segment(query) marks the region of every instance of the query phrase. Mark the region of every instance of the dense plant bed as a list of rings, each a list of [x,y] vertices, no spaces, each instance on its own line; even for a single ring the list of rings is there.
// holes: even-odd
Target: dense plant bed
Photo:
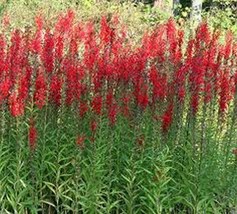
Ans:
[[[36,17],[36,30],[27,28],[23,30],[13,29],[11,33],[3,32],[0,37],[0,138],[0,213],[229,213],[236,209],[237,181],[236,105],[237,64],[237,46],[231,33],[227,33],[224,44],[219,42],[219,31],[210,31],[205,21],[196,30],[195,35],[188,35],[177,27],[172,19],[149,32],[145,32],[139,45],[135,45],[126,32],[126,28],[116,16],[101,18],[99,27],[92,22],[78,23],[74,19],[74,13],[70,11],[60,18],[53,29],[49,29],[40,17]]]

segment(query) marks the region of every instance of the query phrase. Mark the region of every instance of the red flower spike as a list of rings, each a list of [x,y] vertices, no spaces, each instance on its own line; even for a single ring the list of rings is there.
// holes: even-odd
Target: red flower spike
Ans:
[[[9,74],[13,83],[16,79],[17,75],[21,73],[23,65],[22,63],[23,61],[23,55],[24,57],[23,48],[24,44],[23,43],[22,35],[20,31],[21,30],[16,30],[12,32],[11,39],[11,45],[8,54],[8,63],[9,63],[8,65],[11,72]]]
[[[93,110],[97,115],[101,115],[102,107],[102,97],[100,95],[96,95],[93,99],[91,103],[91,106]]]
[[[107,44],[111,42],[112,33],[112,29],[110,27],[108,21],[107,23],[107,19],[104,15],[101,20],[100,27],[100,39],[103,44]]]
[[[84,43],[85,47],[84,54],[84,60],[83,60],[85,65],[88,70],[93,70],[94,65],[96,60],[98,56],[99,50],[96,41],[96,37],[95,33],[94,24],[91,22],[89,22],[86,26],[84,38]]]
[[[66,85],[66,105],[70,106],[74,101],[76,98],[78,92],[79,94],[80,86],[79,84],[79,88],[77,88],[78,84],[77,68],[74,61],[71,59],[65,59],[64,65],[64,69],[66,73],[66,81],[65,79]]]
[[[79,108],[79,113],[80,117],[82,117],[83,118],[88,110],[88,106],[86,101],[80,101]]]
[[[141,136],[137,138],[136,143],[139,147],[143,147],[145,143],[145,137],[146,136],[142,135]]]
[[[108,115],[110,123],[112,126],[116,124],[115,123],[117,118],[117,106],[118,105],[114,104],[109,108],[108,113]]]
[[[203,42],[207,45],[209,44],[211,40],[211,36],[208,26],[207,22],[203,22],[198,26],[196,34],[196,48],[199,49],[201,44],[200,42],[202,41]]]
[[[169,57],[171,62],[174,64],[176,63],[176,53],[178,45],[178,41],[179,42],[177,38],[177,30],[175,25],[175,21],[173,19],[169,19],[166,25],[167,27],[167,38],[169,45],[169,52],[170,56]],[[178,57],[177,58],[178,60]]]
[[[62,82],[60,78],[58,77],[60,76],[55,75],[53,76],[52,77],[50,87],[50,99],[56,106],[60,106],[61,104],[61,96]]]
[[[232,33],[229,31],[229,33],[228,31],[225,39],[226,39],[225,43],[226,42],[225,46],[224,55],[225,60],[228,60],[231,54],[233,42],[233,38],[234,38]]]
[[[41,55],[41,59],[43,62],[45,69],[48,73],[52,73],[54,66],[54,46],[55,46],[54,42],[54,38],[52,34],[49,29],[48,29],[45,34],[44,39],[44,45],[43,50]]]
[[[6,100],[10,93],[10,89],[12,85],[12,84],[9,78],[5,78],[4,80],[0,81],[0,104],[5,100]]]
[[[78,39],[76,34],[77,33],[73,34],[70,41],[70,45],[69,50],[70,54],[72,57],[76,57],[77,56],[78,48]]]
[[[162,119],[162,129],[163,133],[167,133],[170,127],[172,122],[173,112],[173,105],[171,105],[173,104],[169,105],[167,109],[164,113],[161,119]]]
[[[106,96],[106,108],[108,109],[112,106],[114,99],[113,91],[111,90],[109,90]]]
[[[152,97],[153,103],[157,100],[161,101],[165,99],[167,91],[167,78],[164,74],[163,77],[157,70],[154,66],[153,66],[150,71],[150,80],[152,84],[153,88],[152,93]]]
[[[5,66],[6,50],[6,43],[5,38],[1,33],[0,36],[0,79],[3,72],[5,70]]]
[[[55,39],[56,43],[55,44],[55,59],[59,61],[60,63],[61,61],[63,56],[64,44],[64,38],[60,35],[58,35]]]
[[[35,82],[35,88],[34,97],[34,101],[36,105],[39,109],[43,109],[41,108],[46,104],[47,92],[47,85],[46,80],[42,69],[41,67],[37,73],[37,74]]]
[[[130,111],[129,107],[130,97],[126,95],[124,95],[124,98],[123,96],[121,100],[122,104],[121,109],[123,116],[128,118],[130,115]]]
[[[20,77],[20,78],[18,86],[18,93],[20,94],[18,94],[20,101],[21,99],[24,103],[27,99],[29,90],[29,85],[30,87],[29,83],[28,78],[31,78],[27,76],[28,74],[25,75]]]
[[[85,139],[86,139],[85,135],[78,135],[76,139],[76,144],[80,149],[84,149],[85,145]]]
[[[199,95],[195,93],[194,93],[191,98],[191,106],[193,115],[195,115],[197,113],[199,104]]]
[[[10,96],[8,100],[9,104],[10,111],[12,116],[15,117],[16,117],[20,116],[24,114],[24,109],[25,107],[23,101],[19,99],[18,94],[16,91],[14,92],[10,95]]]
[[[219,96],[220,94],[219,103],[220,112],[223,113],[225,112],[228,106],[229,102],[231,98],[231,88],[229,76],[230,74],[228,70],[227,69],[224,73],[223,71],[220,81],[220,91]]]
[[[97,127],[98,124],[97,124],[96,120],[92,120],[90,124],[90,129],[93,135],[94,134],[95,134]]]
[[[42,32],[43,28],[43,20],[40,15],[35,18],[35,22],[37,29],[34,36],[31,41],[30,48],[31,46],[31,51],[36,54],[41,54],[42,49],[42,45],[43,31]]]
[[[58,21],[55,26],[55,32],[59,34],[68,34],[70,32],[71,28],[73,25],[73,21],[75,17],[75,14],[73,10],[68,10],[68,11],[65,15],[61,14],[58,18]]]

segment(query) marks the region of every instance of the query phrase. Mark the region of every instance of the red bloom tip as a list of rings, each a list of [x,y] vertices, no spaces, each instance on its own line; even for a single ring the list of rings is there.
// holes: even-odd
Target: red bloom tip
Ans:
[[[36,105],[39,109],[43,109],[41,108],[46,104],[47,92],[47,84],[46,79],[43,72],[42,68],[40,68],[36,77],[35,84],[34,101]]]
[[[138,137],[136,141],[136,144],[141,147],[144,146],[145,140],[145,139],[144,135],[142,135]]]
[[[8,102],[9,100],[9,106],[11,114],[13,117],[17,117],[23,115],[24,113],[24,107],[25,109],[24,103],[20,98],[19,100],[19,95],[18,97],[17,92],[13,92],[10,96]]]
[[[79,109],[79,113],[80,117],[84,117],[87,111],[88,111],[88,107],[87,102],[83,101],[80,101]]]
[[[170,105],[163,115],[162,118],[162,130],[164,133],[168,132],[168,131],[170,127],[172,122],[173,110],[173,105]]]
[[[37,135],[37,131],[34,125],[34,121],[31,117],[30,122],[30,124],[28,136],[29,145],[31,150],[34,150],[36,147]]]
[[[98,95],[94,97],[91,103],[91,106],[94,112],[98,115],[100,115],[102,110],[102,97],[99,95]]]
[[[97,128],[97,122],[94,120],[92,120],[90,126],[91,132],[94,134]]]
[[[85,146],[84,142],[85,142],[86,137],[83,135],[79,135],[78,137],[77,135],[76,141],[76,145],[81,149],[83,149]]]
[[[117,110],[117,106],[118,105],[114,104],[109,108],[108,113],[108,115],[110,123],[110,125],[113,125],[111,126],[115,125],[115,124],[117,117],[117,112],[118,114]]]

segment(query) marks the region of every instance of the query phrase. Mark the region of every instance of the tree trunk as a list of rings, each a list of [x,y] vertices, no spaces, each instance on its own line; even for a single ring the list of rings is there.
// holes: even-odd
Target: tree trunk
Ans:
[[[180,0],[173,0],[173,15],[176,16],[177,16],[177,9],[179,8],[177,8],[180,3]]]
[[[196,23],[197,23],[197,24],[201,22],[201,18],[202,4],[202,0],[192,0],[192,5],[191,20]]]

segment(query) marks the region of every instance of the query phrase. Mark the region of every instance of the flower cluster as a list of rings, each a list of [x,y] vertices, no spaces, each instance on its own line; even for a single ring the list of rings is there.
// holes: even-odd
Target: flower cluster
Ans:
[[[177,111],[183,106],[188,106],[194,117],[202,105],[215,104],[219,107],[220,114],[225,114],[236,92],[237,76],[236,70],[237,58],[237,47],[232,34],[228,33],[224,44],[219,43],[220,32],[211,32],[204,21],[196,30],[196,34],[187,41],[183,30],[178,28],[172,18],[165,24],[161,24],[144,34],[140,44],[134,44],[133,39],[128,36],[124,27],[117,17],[102,17],[99,27],[91,21],[84,23],[76,23],[74,11],[68,11],[68,13],[60,16],[54,27],[50,28],[44,24],[44,20],[40,17],[36,17],[35,23],[36,27],[35,33],[28,29],[23,31],[17,30],[12,31],[9,42],[5,34],[0,34],[0,105],[7,106],[12,116],[17,117],[24,114],[26,107],[33,104],[36,108],[41,109],[50,104],[56,108],[65,107],[73,108],[80,118],[84,118],[88,113],[92,115],[91,130],[95,133],[96,125],[96,117],[107,116],[111,125],[115,124],[119,115],[131,119],[142,112],[149,111],[160,120],[162,132],[168,132]],[[30,143],[34,148],[35,129],[33,124],[29,132]],[[82,139],[76,140],[80,146]]]

